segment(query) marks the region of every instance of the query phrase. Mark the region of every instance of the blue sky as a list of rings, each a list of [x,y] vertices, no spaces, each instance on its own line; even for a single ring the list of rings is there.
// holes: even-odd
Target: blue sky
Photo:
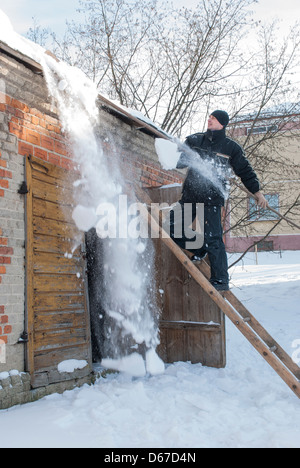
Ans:
[[[10,19],[16,31],[21,34],[25,34],[32,25],[32,17],[35,16],[42,27],[46,28],[48,27],[59,34],[63,32],[66,18],[69,20],[78,18],[78,14],[76,10],[79,6],[79,0],[0,0],[0,7],[7,15]],[[277,16],[287,25],[294,24],[296,20],[300,19],[300,0],[259,0],[256,10],[256,19],[268,20],[273,16]],[[197,4],[199,0],[173,0],[173,3],[179,6],[193,6]]]
[[[32,25],[33,24],[32,17],[36,17],[39,24],[46,29],[48,27],[57,32],[63,31],[66,19],[72,19],[78,17],[76,10],[79,6],[79,0],[12,0],[0,0],[0,7],[9,18],[15,30],[20,34],[25,34]]]

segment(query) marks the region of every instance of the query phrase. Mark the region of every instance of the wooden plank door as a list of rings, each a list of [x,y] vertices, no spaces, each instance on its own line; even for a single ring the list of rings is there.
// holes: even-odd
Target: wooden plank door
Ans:
[[[91,373],[91,347],[86,274],[85,247],[84,235],[78,231],[72,219],[72,186],[77,175],[30,156],[26,161],[26,179],[28,191],[26,206],[26,312],[28,336],[27,353],[27,370],[32,374],[32,386],[36,387],[74,378],[73,374],[58,373],[58,364],[68,359],[86,360],[88,365],[82,372],[82,377]]]
[[[179,261],[162,241],[158,238],[155,242],[156,252],[156,276],[158,288],[161,292],[158,297],[162,313],[160,321],[160,338],[161,342],[158,351],[162,359],[168,363],[179,361],[190,361],[194,363],[201,363],[206,366],[219,368],[226,367],[226,348],[225,315],[209,296],[191,276]],[[167,203],[171,205],[180,199],[181,187],[159,189],[151,189],[147,191],[154,203]]]

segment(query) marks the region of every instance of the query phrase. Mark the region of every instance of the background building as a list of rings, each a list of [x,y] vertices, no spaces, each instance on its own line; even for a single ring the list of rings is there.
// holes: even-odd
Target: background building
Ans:
[[[256,171],[260,179],[263,191],[271,207],[300,225],[300,115],[299,106],[295,105],[282,106],[260,115],[259,117],[250,115],[236,120],[231,123],[229,129],[231,136],[245,148],[246,154]],[[257,209],[254,201],[233,185],[226,219],[226,244],[228,252],[243,252],[256,243],[258,250],[300,250],[300,231],[281,219],[269,210],[261,210]]]

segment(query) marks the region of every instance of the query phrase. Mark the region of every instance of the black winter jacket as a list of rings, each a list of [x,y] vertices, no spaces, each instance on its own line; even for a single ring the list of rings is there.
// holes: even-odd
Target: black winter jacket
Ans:
[[[182,153],[177,166],[178,169],[189,168],[189,170],[183,188],[181,203],[203,203],[208,206],[224,206],[224,191],[218,187],[225,187],[228,174],[228,163],[236,175],[241,178],[242,182],[249,191],[254,194],[260,190],[260,185],[257,176],[248,160],[247,159],[241,146],[230,138],[226,137],[225,129],[218,131],[209,131],[192,135],[187,138],[185,144],[198,154]],[[205,176],[201,170],[201,161],[209,161],[210,166],[215,169],[219,184],[213,183],[210,179]],[[199,169],[195,168],[195,163],[199,165]]]

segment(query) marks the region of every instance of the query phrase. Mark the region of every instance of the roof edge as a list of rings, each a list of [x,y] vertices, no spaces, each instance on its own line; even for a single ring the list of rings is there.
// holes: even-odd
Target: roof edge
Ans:
[[[120,119],[125,117],[129,122],[139,130],[143,130],[152,135],[159,138],[169,139],[168,135],[164,131],[159,129],[134,116],[124,109],[100,94],[98,94],[98,102],[104,107],[109,109]],[[12,48],[7,44],[0,40],[0,51],[13,58],[37,74],[42,75],[44,74],[42,66],[37,62],[28,56]]]

